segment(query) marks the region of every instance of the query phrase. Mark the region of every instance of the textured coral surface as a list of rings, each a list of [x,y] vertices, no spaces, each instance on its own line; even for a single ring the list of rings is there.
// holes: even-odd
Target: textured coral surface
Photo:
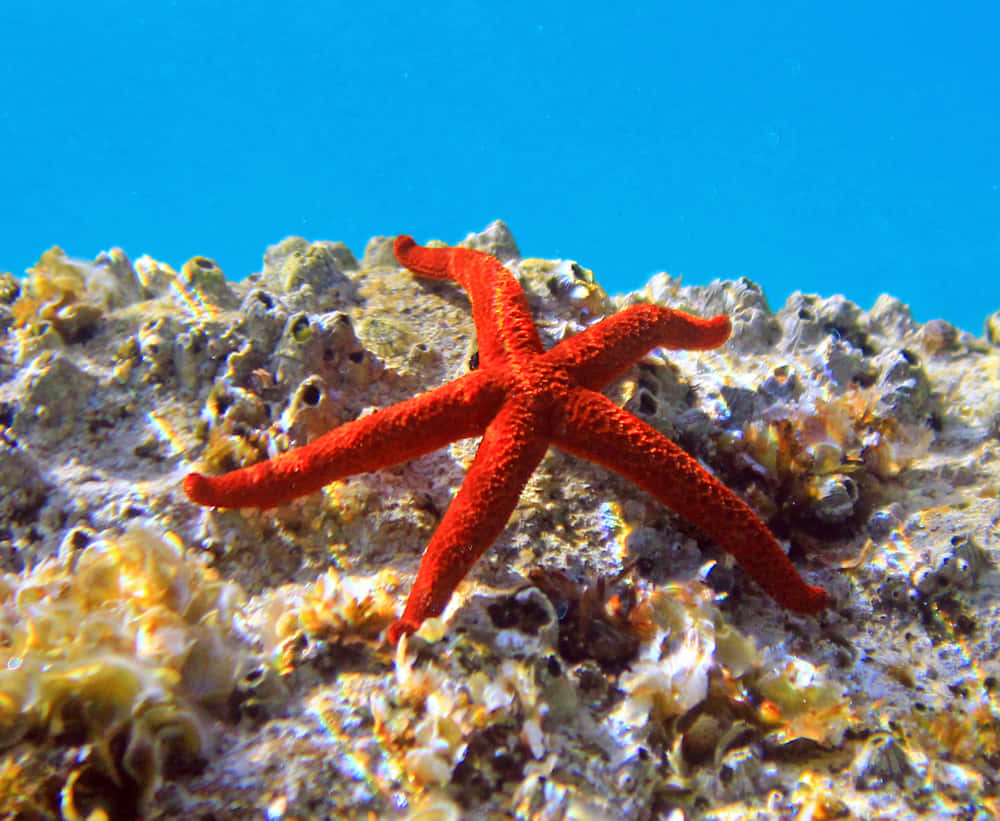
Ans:
[[[522,282],[546,347],[637,301],[653,301],[704,316],[726,313],[734,320],[733,339],[715,352],[653,352],[607,391],[611,398],[679,443],[760,513],[806,578],[830,591],[835,606],[818,618],[796,616],[775,605],[714,545],[632,484],[589,463],[551,449],[527,487],[507,528],[459,589],[446,613],[392,649],[380,637],[399,612],[425,546],[476,450],[469,440],[390,469],[351,478],[270,512],[207,511],[186,501],[179,480],[193,469],[212,474],[261,461],[365,413],[435,387],[476,367],[477,348],[467,300],[456,286],[416,278],[397,266],[389,238],[373,238],[360,261],[341,243],[290,238],[266,251],[262,272],[232,283],[208,257],[195,257],[178,272],[145,256],[133,263],[116,249],[84,262],[51,248],[26,278],[0,277],[0,816],[22,818],[606,818],[995,818],[1000,744],[996,539],[1000,509],[1000,314],[987,318],[985,338],[974,338],[940,321],[917,324],[903,303],[884,295],[867,311],[839,296],[793,295],[780,311],[771,311],[758,285],[744,279],[694,287],[661,273],[635,294],[610,298],[577,262],[522,259],[506,225],[495,223],[464,243],[497,255]]]

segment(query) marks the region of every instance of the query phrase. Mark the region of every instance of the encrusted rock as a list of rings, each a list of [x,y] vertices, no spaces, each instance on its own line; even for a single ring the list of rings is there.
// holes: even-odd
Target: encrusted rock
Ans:
[[[858,382],[871,384],[876,375],[861,351],[838,337],[828,336],[817,345],[816,355],[823,363],[824,369],[831,377],[837,388],[844,390],[852,384]]]
[[[276,343],[287,321],[290,312],[283,302],[270,292],[259,288],[255,288],[246,294],[241,303],[240,310],[242,317],[239,328],[257,348],[270,351]]]
[[[475,249],[492,255],[505,264],[510,261],[519,259],[521,255],[512,233],[507,225],[502,220],[495,220],[482,232],[468,234],[460,244],[461,246]]]
[[[371,238],[367,243],[361,264],[361,268],[400,267],[393,250],[394,237],[377,236]]]
[[[357,300],[356,286],[345,273],[345,265],[356,269],[356,262],[345,245],[325,242],[310,243],[298,236],[271,247],[265,255],[262,282],[263,286],[283,296],[290,307],[302,310],[322,311],[345,307]]]
[[[329,389],[324,379],[315,374],[302,381],[292,394],[291,402],[282,415],[279,421],[280,428],[289,436],[290,441],[296,444],[303,444],[321,435],[347,420],[341,410],[331,401]]]
[[[900,301],[884,295],[865,313],[845,299],[798,295],[778,315],[770,312],[760,288],[747,280],[697,287],[660,274],[640,292],[607,300],[589,271],[570,261],[516,260],[511,271],[523,281],[546,346],[640,300],[734,319],[734,341],[708,352],[652,352],[607,393],[673,439],[767,519],[801,573],[828,588],[837,604],[816,619],[787,612],[768,600],[715,546],[646,494],[601,468],[555,452],[543,459],[495,546],[463,581],[446,612],[392,650],[379,637],[398,615],[429,539],[476,455],[473,439],[391,468],[358,476],[271,511],[196,509],[182,494],[183,475],[248,467],[357,416],[434,388],[476,367],[476,340],[467,300],[453,283],[428,283],[399,268],[388,237],[371,242],[362,268],[344,245],[293,238],[269,249],[264,274],[229,283],[211,265],[191,265],[186,280],[163,263],[110,251],[91,263],[46,251],[29,280],[0,279],[0,737],[20,741],[0,763],[0,816],[235,817],[252,809],[277,817],[595,817],[819,815],[963,817],[989,806],[1000,745],[992,703],[996,689],[996,524],[1000,517],[1000,311],[980,343],[940,321],[919,325]],[[518,247],[499,222],[465,242],[514,261]],[[237,301],[212,297],[212,281],[221,282]]]
[[[177,334],[175,322],[166,318],[147,320],[140,328],[136,336],[140,358],[146,366],[149,380],[154,382],[165,383],[173,377],[175,364],[173,341]]]
[[[219,366],[220,360],[224,353],[211,329],[201,324],[177,334],[173,343],[174,369],[181,389],[195,393],[200,386],[211,382]]]
[[[882,372],[877,384],[881,414],[896,421],[908,424],[916,424],[924,422],[932,407],[930,386],[927,374],[918,356],[908,349],[898,348],[887,350],[875,357],[872,364]]]
[[[916,330],[918,325],[913,318],[911,308],[896,297],[883,293],[876,300],[873,306],[865,315],[869,329],[874,333],[881,335],[902,338]]]
[[[988,557],[976,541],[966,535],[959,535],[953,537],[936,552],[936,556],[931,560],[932,566],[918,571],[914,580],[916,589],[923,595],[938,595],[960,588],[972,588],[989,565]]]
[[[733,328],[731,338],[727,344],[740,353],[753,353],[772,350],[781,338],[781,328],[777,317],[771,311],[761,287],[744,276],[736,280],[714,281],[704,289],[694,289],[696,293],[700,292],[704,294],[703,310],[699,307],[697,312],[707,315],[724,313],[731,317]],[[677,305],[667,307],[683,307]]]
[[[21,292],[21,281],[9,273],[4,272],[0,274],[0,305],[10,306],[19,296]]]
[[[14,336],[15,342],[13,353],[13,360],[16,365],[24,365],[45,351],[59,351],[65,348],[65,341],[51,322],[45,321],[24,327],[18,330]]]
[[[97,384],[96,378],[80,369],[73,359],[62,352],[47,351],[35,358],[23,376],[24,386],[20,401],[14,415],[13,428],[18,435],[24,434],[37,425],[55,435],[70,430],[75,423],[77,415],[87,404]]]
[[[285,385],[297,384],[314,372],[331,381],[345,382],[356,385],[367,384],[375,371],[376,361],[356,336],[350,318],[344,313],[333,312],[312,318],[304,313],[293,314],[288,319],[274,351],[275,374],[279,382]]]
[[[91,273],[92,281],[98,284],[103,295],[104,307],[109,310],[125,306],[145,299],[144,287],[126,254],[121,248],[113,248],[109,251],[100,253],[95,260]]]
[[[933,354],[955,350],[958,346],[960,334],[958,329],[950,323],[940,319],[932,319],[924,325],[921,332],[921,340],[926,351]]]
[[[777,316],[783,328],[782,348],[787,351],[794,351],[814,346],[827,336],[833,334],[864,351],[867,347],[867,337],[860,324],[861,310],[857,305],[841,295],[824,298],[796,291],[790,296]]]
[[[38,510],[45,502],[50,492],[50,488],[41,475],[39,463],[27,449],[9,440],[7,436],[0,435],[0,520],[20,525],[34,521]]]
[[[138,279],[146,294],[152,297],[159,297],[167,295],[174,286],[178,275],[169,265],[158,261],[147,255],[142,255],[135,261],[134,268]]]

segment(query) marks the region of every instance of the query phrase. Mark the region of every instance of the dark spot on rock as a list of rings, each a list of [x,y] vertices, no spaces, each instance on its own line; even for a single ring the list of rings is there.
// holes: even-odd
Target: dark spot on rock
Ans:
[[[478,370],[479,366],[479,352],[477,349],[472,355],[469,360],[468,367],[470,371]]]
[[[644,374],[638,380],[638,386],[640,389],[644,389],[654,396],[658,395],[659,389],[657,381]]]
[[[640,392],[639,406],[639,412],[644,415],[648,416],[655,415],[657,408],[657,404],[654,398],[648,393],[644,391]]]
[[[521,599],[515,596],[509,596],[491,604],[487,608],[487,612],[494,626],[498,629],[516,629],[528,635],[537,635],[540,628],[549,621],[549,615],[547,611],[531,598]]]
[[[132,451],[135,456],[139,458],[146,458],[161,462],[165,460],[160,451],[158,442],[153,436],[144,440],[135,446]]]
[[[217,415],[222,415],[232,405],[232,399],[228,394],[222,393],[215,396],[214,401]]]
[[[353,363],[358,364],[362,362],[365,356],[364,351],[354,351],[347,356]]]
[[[867,369],[859,372],[852,378],[852,382],[864,388],[868,388],[875,384],[878,378],[878,373],[871,369]]]
[[[29,493],[29,498],[22,504],[15,507],[11,510],[9,518],[11,522],[17,525],[27,525],[37,521],[39,512],[44,505],[45,499],[43,493]]]
[[[322,393],[316,385],[311,383],[304,386],[301,395],[302,402],[311,407],[315,407],[319,404],[322,397]]]
[[[270,295],[263,291],[257,291],[255,295],[258,302],[262,304],[267,310],[272,310],[274,306],[274,300]]]
[[[90,540],[89,534],[84,530],[76,527],[72,532],[70,539],[71,546],[75,550],[81,550],[89,544]]]
[[[977,629],[977,622],[970,616],[964,613],[959,615],[955,621],[955,629],[960,635],[967,636],[974,634]]]

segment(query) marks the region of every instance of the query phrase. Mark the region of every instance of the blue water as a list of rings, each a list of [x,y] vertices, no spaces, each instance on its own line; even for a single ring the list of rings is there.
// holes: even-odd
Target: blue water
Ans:
[[[794,289],[845,294],[866,308],[882,290],[908,301],[920,321],[940,316],[979,334],[984,316],[1000,307],[1000,76],[995,57],[1000,16],[995,3],[870,2],[745,4],[728,3],[442,2],[424,4],[309,2],[284,5],[270,2],[25,2],[0,5],[0,269],[20,273],[53,243],[82,258],[118,244],[134,257],[146,252],[177,267],[194,254],[212,256],[233,279],[259,269],[263,248],[289,234],[346,241],[360,256],[368,236],[403,232],[452,242],[500,217],[509,223],[524,255],[576,258],[610,291],[632,290],[658,269],[682,275],[689,284],[744,274],[762,283],[774,308]]]

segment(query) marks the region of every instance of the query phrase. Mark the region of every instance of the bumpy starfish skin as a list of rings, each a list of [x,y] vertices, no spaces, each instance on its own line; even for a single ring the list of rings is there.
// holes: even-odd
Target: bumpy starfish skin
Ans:
[[[398,236],[394,248],[400,264],[423,276],[457,281],[469,293],[479,346],[479,368],[434,390],[340,426],[311,443],[270,460],[217,477],[190,474],[183,482],[187,495],[197,504],[219,507],[272,507],[312,492],[333,481],[414,458],[461,439],[482,435],[482,441],[465,479],[428,544],[402,616],[388,631],[390,641],[417,630],[424,619],[441,614],[459,582],[504,529],[525,484],[551,445],[593,461],[625,476],[696,526],[734,556],[748,574],[783,607],[802,613],[816,613],[829,605],[827,592],[804,582],[771,533],[751,509],[668,438],[597,392],[652,349],[712,349],[726,342],[732,327],[724,314],[707,320],[648,303],[633,306],[544,351],[520,284],[493,256],[465,248],[421,248],[408,236]]]

